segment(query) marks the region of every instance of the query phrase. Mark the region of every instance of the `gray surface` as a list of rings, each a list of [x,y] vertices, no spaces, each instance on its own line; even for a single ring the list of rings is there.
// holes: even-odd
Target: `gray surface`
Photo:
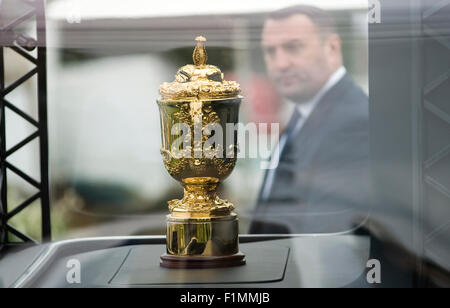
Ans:
[[[61,287],[107,287],[114,274],[121,265],[127,256],[130,250],[130,247],[120,247],[116,248],[107,249],[69,256],[59,259],[52,263],[48,270],[35,282],[31,284],[31,287],[42,287],[46,288]],[[79,260],[81,264],[81,285],[72,284],[72,285],[67,282],[66,277],[68,270],[67,265],[68,261],[74,259]]]
[[[292,250],[288,265],[287,281],[282,285],[288,288],[292,283],[305,288],[327,287],[331,288],[344,287],[352,283],[366,273],[366,264],[369,259],[370,245],[370,239],[365,237],[350,236],[325,237],[307,237],[286,241],[291,241]]]
[[[370,249],[370,240],[366,237],[347,235],[343,236],[304,236],[281,240],[258,241],[258,238],[249,236],[242,238],[241,251],[247,255],[247,265],[238,268],[193,270],[169,270],[158,267],[160,255],[165,251],[162,239],[133,238],[125,239],[93,239],[63,242],[45,246],[45,254],[40,256],[40,264],[31,266],[32,270],[25,271],[37,257],[36,252],[24,251],[0,261],[0,268],[11,267],[15,271],[0,271],[0,282],[23,281],[19,286],[48,287],[154,287],[162,286],[175,287],[214,287],[227,288],[250,287],[344,287],[364,277]],[[72,259],[78,259],[81,264],[81,284],[67,284],[66,277],[68,271],[67,262]]]
[[[289,253],[289,248],[285,246],[271,243],[258,243],[261,245],[249,244],[245,244],[241,245],[241,250],[245,252],[247,263],[245,266],[217,269],[198,269],[194,270],[176,269],[167,269],[159,267],[159,258],[165,250],[165,246],[161,245],[151,246],[139,246],[132,248],[130,254],[121,268],[111,283],[113,285],[125,286],[130,285],[142,285],[181,284],[188,284],[249,283],[256,283],[282,281],[284,275]]]
[[[7,287],[14,283],[15,279],[24,272],[25,269],[45,250],[46,246],[44,245],[29,248],[24,250],[17,250],[11,249],[7,251],[2,251],[0,258],[0,288]]]

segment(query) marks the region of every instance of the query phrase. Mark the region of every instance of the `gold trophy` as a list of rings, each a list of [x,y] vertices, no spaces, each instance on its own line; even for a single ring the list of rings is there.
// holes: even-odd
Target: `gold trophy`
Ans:
[[[238,227],[238,217],[234,212],[233,204],[218,197],[216,190],[220,182],[230,175],[235,166],[237,158],[237,131],[229,129],[229,125],[234,128],[238,122],[239,108],[242,99],[239,84],[233,81],[225,81],[224,76],[218,67],[206,64],[207,54],[204,45],[205,37],[196,37],[197,44],[193,54],[194,65],[186,65],[179,69],[173,82],[160,85],[161,97],[158,101],[162,133],[162,154],[165,167],[173,178],[181,182],[184,187],[184,197],[180,200],[173,200],[168,203],[171,214],[167,216],[167,251],[161,258],[161,266],[169,268],[204,268],[237,266],[245,264],[245,256],[239,250]]]

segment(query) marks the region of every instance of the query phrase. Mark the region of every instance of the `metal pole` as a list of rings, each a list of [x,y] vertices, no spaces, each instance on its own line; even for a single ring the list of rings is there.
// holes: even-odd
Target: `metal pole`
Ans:
[[[5,128],[5,106],[3,100],[3,91],[5,87],[4,55],[4,47],[0,45],[0,114],[0,160],[1,158],[0,165],[1,172],[0,187],[0,200],[1,204],[0,209],[0,251],[4,245],[7,241],[7,235],[6,226],[7,220],[6,216],[7,212],[7,172],[5,162],[6,151]]]
[[[47,62],[46,58],[47,54],[46,43],[45,5],[44,0],[37,0],[37,13],[36,17],[37,23],[38,59],[38,106],[40,141],[40,160],[41,182],[41,200],[42,222],[42,242],[51,241],[51,218],[49,196],[49,179],[48,170],[49,166],[48,161],[48,136],[47,113]]]

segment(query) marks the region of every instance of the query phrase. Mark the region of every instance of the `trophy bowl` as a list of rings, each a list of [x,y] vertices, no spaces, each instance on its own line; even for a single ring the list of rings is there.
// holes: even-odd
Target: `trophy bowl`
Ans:
[[[179,69],[174,82],[162,84],[160,88],[161,98],[157,101],[160,113],[162,144],[161,152],[165,167],[171,176],[185,187],[183,199],[168,201],[171,214],[167,216],[167,252],[161,258],[161,266],[172,268],[196,268],[233,266],[245,264],[245,256],[239,252],[238,229],[238,216],[233,212],[234,206],[229,201],[221,199],[217,194],[217,186],[230,175],[236,165],[237,157],[237,127],[241,100],[240,87],[236,82],[224,80],[221,72],[216,66],[206,65],[207,55],[203,44],[206,40],[202,37],[198,37],[193,57],[195,65],[187,65]]]

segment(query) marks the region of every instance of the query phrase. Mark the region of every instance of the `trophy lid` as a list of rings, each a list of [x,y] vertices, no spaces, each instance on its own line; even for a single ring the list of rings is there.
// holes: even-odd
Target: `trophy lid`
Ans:
[[[224,99],[237,97],[240,93],[240,85],[234,81],[225,81],[224,76],[220,69],[213,65],[207,65],[207,53],[204,46],[205,38],[201,36],[196,38],[197,44],[193,53],[193,60],[194,64],[186,65],[180,68],[175,75],[175,80],[171,83],[166,82],[161,85],[159,89],[163,101],[178,101],[207,100]]]

